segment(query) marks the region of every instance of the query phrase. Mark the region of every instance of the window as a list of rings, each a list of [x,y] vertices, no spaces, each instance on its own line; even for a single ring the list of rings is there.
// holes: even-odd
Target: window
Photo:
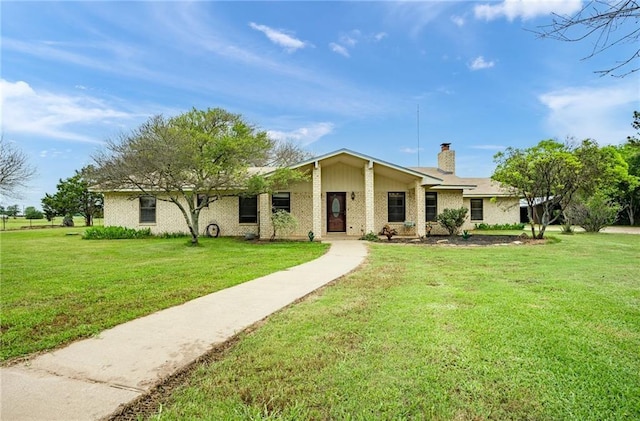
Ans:
[[[431,221],[432,222],[436,222],[437,212],[437,192],[426,192],[425,205],[426,206],[425,213],[427,222]]]
[[[283,193],[272,193],[272,211],[274,212],[281,209],[290,212],[290,192],[285,192]]]
[[[140,218],[139,216],[140,223],[156,223],[156,198],[148,196],[144,196],[139,198]]]
[[[209,205],[210,204],[205,202],[209,201],[208,200],[208,195],[203,193],[199,193],[198,195],[197,193],[197,207],[200,207],[203,203],[206,203],[205,205],[204,207],[208,207]]]
[[[474,221],[479,221],[483,220],[483,199],[472,199],[470,200],[471,220]]]
[[[239,223],[257,223],[257,196],[253,196],[251,197],[239,197]]]
[[[388,222],[405,222],[405,192],[388,192]]]

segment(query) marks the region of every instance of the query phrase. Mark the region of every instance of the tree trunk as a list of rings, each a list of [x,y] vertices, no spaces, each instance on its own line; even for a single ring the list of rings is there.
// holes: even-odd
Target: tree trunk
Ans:
[[[527,210],[528,216],[527,214],[529,221],[531,227],[532,237],[532,238],[536,238],[535,226],[535,222],[534,215],[535,209],[532,205],[528,205],[528,212]]]
[[[635,205],[632,197],[629,202],[629,204],[627,208],[627,212],[629,220],[630,226],[634,226],[635,224],[634,211],[634,207]]]
[[[191,244],[194,246],[199,244],[199,239],[198,241],[199,233],[199,212],[195,210],[191,210],[191,224],[189,224],[189,227],[192,238],[191,239]]]
[[[181,211],[189,229],[191,236],[191,245],[195,246],[199,244],[198,239],[199,233],[198,229],[199,211],[195,208],[189,207],[189,209],[185,209],[182,205],[177,197],[172,197],[169,201],[177,206]]]

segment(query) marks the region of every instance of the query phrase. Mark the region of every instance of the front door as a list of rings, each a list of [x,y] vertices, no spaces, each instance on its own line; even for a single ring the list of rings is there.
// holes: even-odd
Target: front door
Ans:
[[[327,232],[346,232],[346,192],[334,192],[332,193],[327,193]]]

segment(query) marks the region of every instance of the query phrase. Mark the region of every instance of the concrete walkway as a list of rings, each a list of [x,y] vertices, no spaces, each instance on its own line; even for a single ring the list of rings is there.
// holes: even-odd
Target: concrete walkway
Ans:
[[[65,348],[41,355],[25,363],[0,369],[0,419],[4,421],[33,420],[97,420],[110,415],[122,404],[128,403],[149,390],[167,376],[181,369],[211,349],[213,345],[222,343],[240,331],[324,285],[353,270],[363,262],[368,251],[362,241],[334,241],[326,254],[316,260],[226,289],[118,326],[103,332],[96,337],[76,342]]]

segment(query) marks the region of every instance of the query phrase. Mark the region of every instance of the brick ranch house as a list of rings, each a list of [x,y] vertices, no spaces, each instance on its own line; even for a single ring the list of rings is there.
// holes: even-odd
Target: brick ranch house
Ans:
[[[246,198],[238,197],[223,197],[202,210],[200,216],[200,229],[203,233],[210,222],[217,222],[223,236],[240,236],[251,234],[268,239],[273,231],[270,216],[273,209],[286,209],[299,221],[292,237],[305,237],[312,230],[317,240],[337,235],[358,237],[370,232],[378,233],[386,223],[397,230],[400,235],[425,236],[428,222],[433,226],[431,234],[443,234],[447,232],[435,222],[436,215],[446,208],[468,207],[469,212],[463,229],[472,229],[476,223],[499,224],[519,222],[519,200],[487,178],[463,178],[455,176],[455,153],[448,143],[443,143],[438,158],[438,167],[406,168],[345,149],[336,151],[295,164],[291,168],[307,172],[310,176],[308,181],[294,184],[286,191]],[[104,226],[121,226],[138,229],[149,227],[154,234],[169,232],[189,232],[183,217],[176,205],[149,197],[142,197],[130,191],[104,191]]]

